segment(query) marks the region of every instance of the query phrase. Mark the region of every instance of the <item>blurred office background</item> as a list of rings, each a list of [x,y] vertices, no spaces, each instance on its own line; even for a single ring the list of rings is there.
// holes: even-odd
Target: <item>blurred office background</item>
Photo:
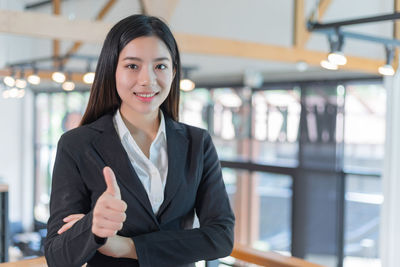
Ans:
[[[182,53],[183,77],[194,82],[194,89],[182,85],[180,116],[182,122],[208,129],[217,148],[229,196],[236,215],[235,242],[262,251],[273,251],[327,266],[363,267],[398,266],[394,258],[398,234],[395,225],[399,213],[395,211],[398,168],[396,162],[399,145],[396,140],[400,121],[397,114],[399,82],[395,73],[379,72],[379,68],[387,63],[396,69],[398,64],[397,43],[400,31],[392,19],[334,28],[331,33],[306,31],[307,21],[330,22],[392,14],[400,8],[399,0],[283,0],[279,1],[253,0],[192,0],[144,1],[120,0],[114,1],[78,0],[50,1],[28,0],[0,0],[0,23],[7,26],[0,26],[0,184],[8,184],[8,192],[1,200],[2,214],[7,213],[9,225],[1,224],[2,251],[8,251],[8,261],[43,255],[41,245],[49,213],[49,201],[52,170],[59,137],[66,131],[77,126],[85,109],[90,91],[90,81],[85,83],[81,80],[85,73],[94,71],[104,35],[88,31],[75,39],[68,35],[68,23],[75,25],[97,18],[105,33],[114,22],[134,13],[145,13],[163,16],[176,35]],[[326,69],[320,64],[342,39],[339,49],[347,58],[347,63],[336,70]],[[36,73],[42,78],[38,84],[28,82],[26,86],[7,85],[6,77],[23,80]],[[64,73],[74,87],[52,81],[50,75],[57,70]],[[66,17],[64,26],[47,24],[54,15]],[[368,37],[359,39],[337,34],[348,30]],[[28,24],[39,14],[36,24]]]

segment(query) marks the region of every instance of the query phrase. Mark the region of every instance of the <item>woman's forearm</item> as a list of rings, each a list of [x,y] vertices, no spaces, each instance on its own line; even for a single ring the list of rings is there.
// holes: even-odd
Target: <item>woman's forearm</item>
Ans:
[[[107,238],[106,242],[103,246],[98,249],[99,252],[105,255],[117,258],[126,258],[137,259],[137,255],[135,245],[132,239],[126,237],[115,235],[115,236]],[[58,231],[59,235],[67,231],[77,222],[85,216],[85,214],[72,214],[62,219],[65,223]]]
[[[105,255],[117,258],[126,258],[137,259],[137,257],[135,245],[132,239],[130,238],[116,235],[116,236],[111,237],[107,238],[105,245],[104,245],[98,249],[99,252]]]

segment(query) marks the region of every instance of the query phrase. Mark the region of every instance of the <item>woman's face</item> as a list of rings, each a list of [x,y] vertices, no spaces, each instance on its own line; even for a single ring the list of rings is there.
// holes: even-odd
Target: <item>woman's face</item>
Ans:
[[[143,36],[132,40],[120,51],[116,72],[116,86],[118,94],[122,100],[121,107],[121,111],[132,115],[139,113],[145,115],[149,115],[158,111],[160,106],[168,96],[174,76],[173,64],[171,56],[167,47],[158,37],[152,36]]]

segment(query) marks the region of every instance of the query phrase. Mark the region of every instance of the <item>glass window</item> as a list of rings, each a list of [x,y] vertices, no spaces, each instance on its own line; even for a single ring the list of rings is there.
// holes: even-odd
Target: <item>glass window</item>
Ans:
[[[297,88],[293,90],[268,90],[255,92],[252,97],[252,107],[253,121],[252,134],[253,138],[252,143],[252,161],[260,163],[266,163],[274,165],[296,165],[298,156],[298,138],[300,115],[301,108],[300,101],[300,92]]]
[[[210,109],[212,109],[211,101],[210,97],[210,93],[208,89],[196,88],[195,90],[188,92],[181,91],[180,102],[180,121],[187,124],[198,127],[206,129],[209,127],[208,122],[210,114]]]
[[[251,93],[251,90],[247,88],[240,88],[236,89],[232,88],[219,88],[210,90],[213,107],[209,130],[213,136],[213,140],[216,146],[220,159],[225,160],[236,160],[241,161],[249,159],[250,147],[249,139],[250,133],[250,122],[249,118],[250,114],[250,105],[249,101]]]
[[[304,101],[303,105],[304,123],[302,126],[302,148],[300,157],[302,167],[320,170],[334,170],[341,167],[342,149],[343,136],[344,86],[328,85],[320,85],[316,84],[305,88],[303,97]]]
[[[350,85],[346,86],[345,110],[345,117],[344,138],[345,142],[344,165],[346,169],[355,169],[365,171],[371,171],[380,172],[383,167],[385,132],[386,100],[386,92],[381,84],[364,84],[360,85]]]
[[[43,223],[47,222],[49,215],[49,206],[51,183],[52,170],[56,154],[57,144],[60,137],[64,132],[73,129],[79,125],[84,110],[90,93],[75,92],[67,93],[61,92],[59,93],[38,93],[36,96],[35,109],[36,107],[36,129],[35,152],[35,167],[36,171],[35,176],[36,181],[35,188],[35,201],[34,216],[36,220]]]
[[[376,175],[346,175],[345,212],[345,251],[344,266],[376,267],[381,265],[379,258],[379,239],[380,211],[383,200],[380,174],[383,168],[385,134],[386,100],[386,91],[381,84],[355,84],[346,86],[344,146],[344,166],[346,170],[374,174]]]
[[[301,168],[296,173],[296,208],[294,244],[294,254],[299,254],[305,257],[309,261],[330,267],[339,266],[342,259],[338,259],[340,244],[340,236],[343,234],[338,231],[342,225],[338,219],[341,211],[342,195],[340,191],[342,179],[341,172],[343,132],[344,92],[344,87],[334,84],[314,83],[306,85],[302,88],[302,96],[300,164]]]
[[[252,208],[260,210],[257,215],[258,219],[258,231],[253,247],[262,250],[271,250],[288,254],[290,254],[291,246],[291,234],[292,190],[292,177],[288,175],[276,174],[272,173],[254,172],[253,177],[256,189],[252,197],[253,199]]]
[[[222,168],[222,172],[224,181],[226,188],[227,193],[233,210],[235,209],[235,197],[237,189],[237,171],[233,170],[235,169],[226,168]]]
[[[250,236],[249,231],[249,218],[251,217],[250,212],[253,210],[249,210],[249,198],[250,194],[249,190],[250,174],[247,170],[228,168],[222,168],[222,172],[228,195],[230,202],[236,218],[235,227],[235,242],[246,244],[250,242],[249,240]]]
[[[379,252],[379,238],[380,216],[381,206],[383,202],[383,198],[380,177],[376,176],[346,175],[346,182],[345,207],[345,243],[344,250],[345,252],[344,267],[380,267]]]

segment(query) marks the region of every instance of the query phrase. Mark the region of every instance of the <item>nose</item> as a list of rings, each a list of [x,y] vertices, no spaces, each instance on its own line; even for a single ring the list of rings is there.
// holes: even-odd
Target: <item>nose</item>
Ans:
[[[139,84],[142,86],[152,86],[156,84],[156,76],[151,66],[147,67],[143,67],[140,71],[139,76]]]

